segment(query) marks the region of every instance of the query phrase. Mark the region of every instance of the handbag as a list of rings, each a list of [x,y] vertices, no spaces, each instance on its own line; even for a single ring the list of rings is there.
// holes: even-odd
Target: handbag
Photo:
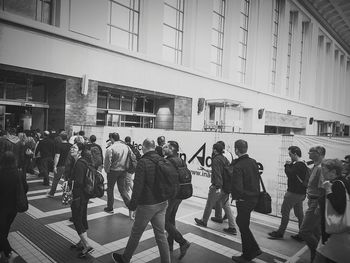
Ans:
[[[20,174],[18,174],[18,179],[16,193],[16,211],[22,213],[27,211],[29,206],[28,203],[27,195],[26,195],[23,184],[24,184],[23,180],[22,179],[22,175]]]
[[[333,207],[328,198],[326,198],[325,215],[325,229],[328,234],[336,234],[350,231],[350,197],[348,192],[343,181],[337,180],[337,181],[341,182],[345,189],[346,199],[346,205],[344,214],[338,214]]]
[[[271,199],[271,197],[267,192],[262,179],[261,176],[260,172],[259,174],[259,180],[261,184],[263,191],[260,191],[258,198],[258,201],[254,209],[254,211],[264,214],[268,214],[272,212]]]
[[[62,185],[63,192],[62,197],[62,204],[65,205],[71,205],[71,204],[73,200],[73,193],[72,193],[74,185],[74,180],[72,181],[72,185],[70,188],[68,181],[64,181]]]

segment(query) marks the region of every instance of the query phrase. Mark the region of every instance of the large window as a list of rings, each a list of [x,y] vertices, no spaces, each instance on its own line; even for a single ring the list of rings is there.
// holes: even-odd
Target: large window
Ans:
[[[163,35],[163,58],[168,61],[174,63],[178,64],[182,64],[183,44],[184,22],[184,0],[164,0],[164,12]]]
[[[0,6],[1,10],[32,19],[47,24],[53,24],[54,11],[54,7],[57,0],[0,0]]]
[[[214,0],[213,14],[212,33],[211,56],[211,73],[219,77],[222,75],[222,68],[223,52],[224,36],[225,14],[225,0]]]
[[[248,35],[249,13],[250,5],[250,0],[241,0],[240,21],[239,45],[238,63],[238,80],[242,83],[246,82],[245,81],[246,69],[247,53]]]
[[[98,107],[96,125],[103,125],[119,127],[134,127],[153,128],[155,121],[154,106],[155,99],[142,94],[136,95],[131,93],[127,94],[121,92],[102,89],[98,92],[97,109]]]
[[[139,25],[140,7],[139,0],[110,0],[110,9],[108,25],[109,33],[109,43],[115,45],[134,51],[138,51],[139,29]]]
[[[274,3],[273,20],[272,39],[272,57],[271,76],[271,86],[272,92],[275,92],[276,78],[277,58],[278,38],[279,23],[280,5],[280,0],[275,0]]]

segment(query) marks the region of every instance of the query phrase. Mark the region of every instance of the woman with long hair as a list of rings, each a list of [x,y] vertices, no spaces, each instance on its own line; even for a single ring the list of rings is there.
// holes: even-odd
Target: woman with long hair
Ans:
[[[76,230],[81,240],[76,244],[71,245],[71,249],[76,249],[81,251],[78,255],[79,258],[84,258],[93,249],[90,245],[88,241],[87,232],[88,227],[87,216],[87,209],[89,198],[84,190],[86,182],[85,177],[88,167],[88,163],[92,160],[88,154],[84,144],[78,142],[73,145],[70,150],[70,154],[74,159],[74,163],[73,167],[70,172],[69,176],[68,181],[70,181],[73,188],[73,200],[71,205],[72,215],[73,222]]]
[[[350,194],[350,183],[342,174],[343,165],[341,161],[337,159],[326,159],[322,161],[322,172],[324,179],[323,187],[325,190],[325,197],[324,202],[330,202],[326,205],[331,205],[338,215],[342,215],[345,213],[349,213],[350,211],[346,211],[346,203],[347,193]],[[326,224],[325,220],[327,216],[325,209],[324,203],[321,202],[321,210],[323,210],[322,217],[322,239],[317,250],[317,254],[314,262],[321,263],[344,263],[349,262],[350,254],[350,233],[347,231],[340,233],[333,233],[331,234],[327,233],[325,225]]]
[[[24,189],[26,193],[28,188],[25,180],[23,180],[22,176],[18,171],[16,162],[16,158],[13,152],[6,151],[2,157],[0,161],[0,244],[1,258],[4,258],[4,262],[11,262],[16,255],[13,251],[8,241],[8,236],[10,228],[17,214],[16,205],[16,194],[18,187],[19,183],[23,183]]]

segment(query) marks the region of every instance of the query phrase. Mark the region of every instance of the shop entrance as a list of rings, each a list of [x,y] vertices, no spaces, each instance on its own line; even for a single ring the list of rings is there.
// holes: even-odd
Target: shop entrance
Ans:
[[[0,105],[0,127],[6,129],[10,127],[16,128],[18,131],[29,130],[38,128],[42,130],[46,127],[47,113],[47,109],[30,107],[13,105]]]

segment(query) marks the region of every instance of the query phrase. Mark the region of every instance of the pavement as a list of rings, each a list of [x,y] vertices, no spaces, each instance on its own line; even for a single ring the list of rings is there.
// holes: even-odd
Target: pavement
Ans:
[[[28,192],[29,208],[27,212],[18,214],[10,230],[9,239],[11,246],[18,255],[13,262],[26,262],[30,263],[47,262],[60,262],[64,263],[75,262],[113,262],[111,252],[123,252],[127,242],[133,222],[129,217],[128,211],[124,205],[115,186],[115,192],[114,215],[102,211],[106,204],[106,197],[91,199],[88,206],[88,222],[89,226],[88,235],[90,243],[94,249],[85,259],[77,258],[78,251],[70,249],[71,244],[78,242],[79,238],[74,228],[73,223],[69,221],[71,214],[70,207],[62,205],[61,200],[62,191],[59,185],[54,198],[45,197],[49,188],[42,185],[42,179],[34,175],[28,175],[29,190]],[[223,228],[227,228],[227,221],[221,224],[209,221],[207,228],[197,226],[194,222],[195,217],[201,218],[206,200],[199,198],[193,197],[182,202],[177,213],[177,228],[191,244],[186,256],[178,261],[179,247],[175,245],[172,255],[172,262],[206,262],[210,263],[233,262],[231,256],[241,254],[241,240],[239,232],[236,236],[224,233]],[[297,223],[291,220],[283,240],[269,240],[267,233],[276,229],[280,222],[280,218],[253,212],[251,220],[251,228],[254,235],[263,252],[260,256],[252,261],[258,263],[277,263],[281,262],[296,263],[307,263],[309,258],[309,252],[304,243],[293,240],[290,236],[297,233]],[[155,262],[160,262],[159,254],[151,225],[149,225],[142,236],[138,247],[131,261],[136,263]],[[232,205],[232,211],[236,216],[236,208]]]

